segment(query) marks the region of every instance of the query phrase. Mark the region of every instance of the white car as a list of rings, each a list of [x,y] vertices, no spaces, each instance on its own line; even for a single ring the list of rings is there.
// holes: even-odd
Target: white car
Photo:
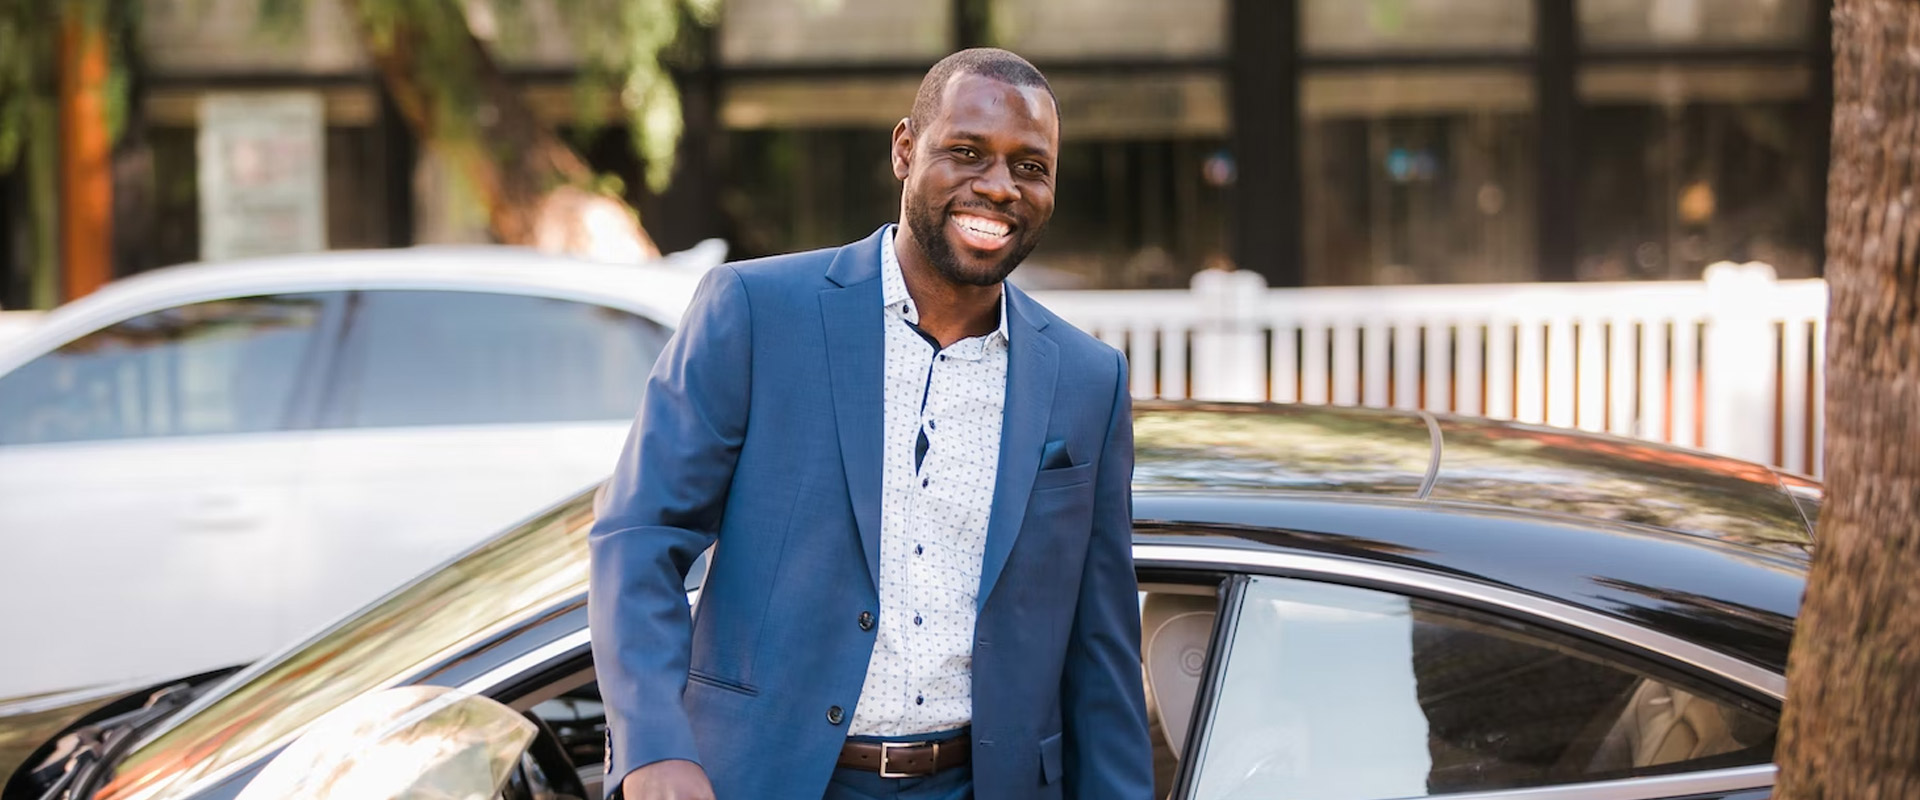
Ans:
[[[342,252],[170,268],[126,279],[44,316],[32,331],[0,346],[0,697],[226,666],[254,659],[363,604],[530,513],[603,477],[617,458],[648,372],[703,272],[724,259],[725,244],[713,241],[646,266],[591,264],[514,248],[474,247]]]

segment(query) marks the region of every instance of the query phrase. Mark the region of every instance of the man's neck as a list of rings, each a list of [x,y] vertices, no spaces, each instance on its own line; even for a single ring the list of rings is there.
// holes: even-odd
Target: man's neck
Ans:
[[[919,315],[918,326],[944,348],[961,339],[988,334],[999,328],[1004,291],[1001,283],[985,286],[961,284],[948,280],[930,265],[910,233],[902,226],[896,228],[895,253],[908,292]]]

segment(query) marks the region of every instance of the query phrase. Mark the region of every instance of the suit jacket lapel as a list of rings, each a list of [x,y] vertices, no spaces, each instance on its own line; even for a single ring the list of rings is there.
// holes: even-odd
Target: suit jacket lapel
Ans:
[[[877,589],[879,572],[884,396],[884,335],[881,285],[879,279],[880,231],[866,239],[842,248],[827,271],[827,278],[837,286],[819,293],[828,353],[828,363],[839,443],[851,502],[870,577]]]
[[[1046,325],[1045,319],[1026,308],[1031,301],[1009,284],[1003,297],[1007,304],[1010,352],[1005,408],[996,487],[989,519],[976,611],[983,609],[1004,568],[1021,529],[1045,441],[1057,375],[1057,344],[1039,333]]]

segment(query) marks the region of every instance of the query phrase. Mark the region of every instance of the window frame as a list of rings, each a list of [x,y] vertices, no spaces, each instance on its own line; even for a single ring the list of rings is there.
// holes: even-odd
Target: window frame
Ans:
[[[1278,550],[1253,550],[1145,542],[1134,545],[1137,569],[1209,569],[1233,573],[1208,657],[1206,677],[1172,797],[1193,800],[1199,771],[1192,766],[1215,734],[1212,722],[1225,676],[1224,646],[1237,631],[1247,591],[1255,577],[1299,580],[1384,592],[1470,610],[1524,626],[1546,630],[1605,652],[1609,651],[1742,698],[1778,713],[1784,701],[1786,678],[1742,659],[1622,620],[1546,598],[1455,577],[1355,559]],[[1775,766],[1764,764],[1544,786],[1432,795],[1438,800],[1538,798],[1542,800],[1659,800],[1670,797],[1750,790],[1772,786]]]

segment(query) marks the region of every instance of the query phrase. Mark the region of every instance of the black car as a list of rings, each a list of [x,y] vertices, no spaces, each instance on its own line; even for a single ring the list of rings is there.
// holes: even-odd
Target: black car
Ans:
[[[1160,796],[1180,798],[1675,798],[1753,800],[1769,794],[1787,653],[1806,575],[1820,485],[1761,466],[1645,442],[1413,412],[1228,404],[1151,404],[1136,410],[1136,547],[1143,625],[1143,662]],[[599,797],[604,728],[586,627],[586,536],[593,514],[586,492],[505,533],[302,644],[221,680],[170,687],[145,710],[130,705],[40,749],[6,786],[0,800],[64,795],[119,800],[237,798],[328,712],[407,687],[448,687],[515,711],[528,733],[500,758],[503,798]]]

